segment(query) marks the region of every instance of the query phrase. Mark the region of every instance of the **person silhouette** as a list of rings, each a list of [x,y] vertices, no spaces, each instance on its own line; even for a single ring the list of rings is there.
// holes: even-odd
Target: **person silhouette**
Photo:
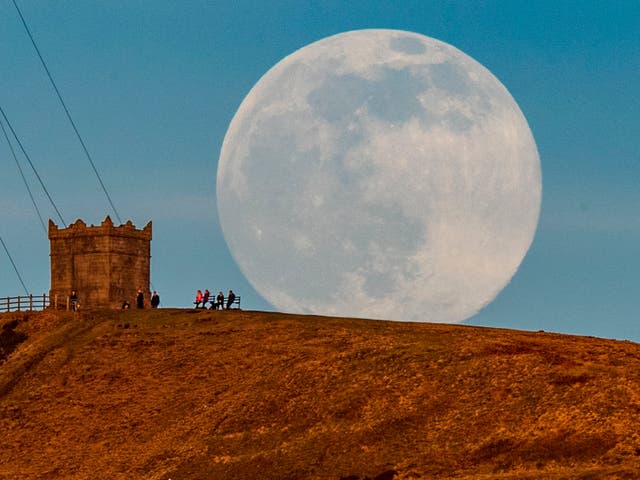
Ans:
[[[70,305],[70,307],[72,311],[76,311],[78,306],[78,298],[75,290],[72,290],[72,291],[69,297]]]
[[[137,294],[136,301],[138,310],[139,309],[143,309],[144,307],[144,295],[141,289],[139,289]]]
[[[203,299],[202,302],[202,308],[206,308],[206,305],[209,300],[210,294],[209,290],[207,288],[204,293]]]
[[[230,309],[232,304],[234,303],[236,297],[235,296],[234,292],[231,290],[230,289],[228,295],[227,300],[227,304],[226,309]]]
[[[214,305],[215,309],[223,309],[224,305],[224,295],[222,291],[220,291],[217,296],[216,298],[216,302]]]
[[[151,299],[151,307],[154,308],[158,308],[158,307],[160,303],[160,298],[156,291],[154,291],[152,296]]]

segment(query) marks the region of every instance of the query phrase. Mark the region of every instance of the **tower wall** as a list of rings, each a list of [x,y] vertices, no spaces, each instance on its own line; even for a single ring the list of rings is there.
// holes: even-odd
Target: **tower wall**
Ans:
[[[150,297],[150,244],[152,236],[152,225],[150,221],[143,229],[139,230],[129,221],[125,225],[114,226],[109,216],[98,226],[87,226],[82,220],[78,220],[67,228],[59,229],[50,219],[49,230],[51,269],[51,298],[58,296],[59,302],[65,302],[71,291],[75,290],[82,308],[102,307],[119,308],[125,300],[134,306],[138,289],[142,289],[147,303]]]

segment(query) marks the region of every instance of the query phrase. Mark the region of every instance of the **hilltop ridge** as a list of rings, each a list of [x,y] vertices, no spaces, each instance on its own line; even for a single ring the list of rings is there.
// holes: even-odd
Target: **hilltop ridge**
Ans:
[[[636,433],[640,402],[640,344],[586,337],[454,325],[407,323],[242,311],[162,310],[137,311],[21,312],[0,315],[0,479],[136,479],[179,480],[212,479],[347,479],[351,480],[454,479],[633,479],[640,470],[640,435]]]

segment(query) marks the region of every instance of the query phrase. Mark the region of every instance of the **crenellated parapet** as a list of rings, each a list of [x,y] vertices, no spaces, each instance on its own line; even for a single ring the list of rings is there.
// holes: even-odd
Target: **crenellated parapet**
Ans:
[[[103,222],[97,226],[92,225],[87,226],[85,222],[79,219],[74,223],[65,228],[60,228],[51,220],[49,220],[49,230],[48,235],[50,240],[54,238],[64,238],[76,236],[103,236],[107,235],[112,236],[118,236],[138,238],[150,241],[152,238],[152,223],[150,220],[145,227],[138,230],[130,220],[119,226],[115,226],[108,215]]]

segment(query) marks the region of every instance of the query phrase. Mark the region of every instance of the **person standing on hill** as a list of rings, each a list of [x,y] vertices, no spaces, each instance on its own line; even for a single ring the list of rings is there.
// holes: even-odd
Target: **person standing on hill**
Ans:
[[[75,290],[72,290],[70,297],[69,295],[70,307],[72,311],[76,311],[77,310],[78,302],[78,298]]]
[[[151,307],[154,308],[158,308],[158,307],[160,303],[160,298],[156,291],[154,291],[152,296],[151,299]]]
[[[232,304],[234,303],[236,297],[235,296],[234,292],[231,290],[230,289],[228,295],[227,300],[227,304],[226,309],[230,309]]]
[[[137,308],[139,309],[143,309],[144,307],[144,297],[143,293],[141,289],[139,289],[137,295],[136,299],[137,303]]]
[[[195,308],[198,308],[200,304],[203,300],[203,295],[201,290],[197,290],[196,296],[195,299]]]

